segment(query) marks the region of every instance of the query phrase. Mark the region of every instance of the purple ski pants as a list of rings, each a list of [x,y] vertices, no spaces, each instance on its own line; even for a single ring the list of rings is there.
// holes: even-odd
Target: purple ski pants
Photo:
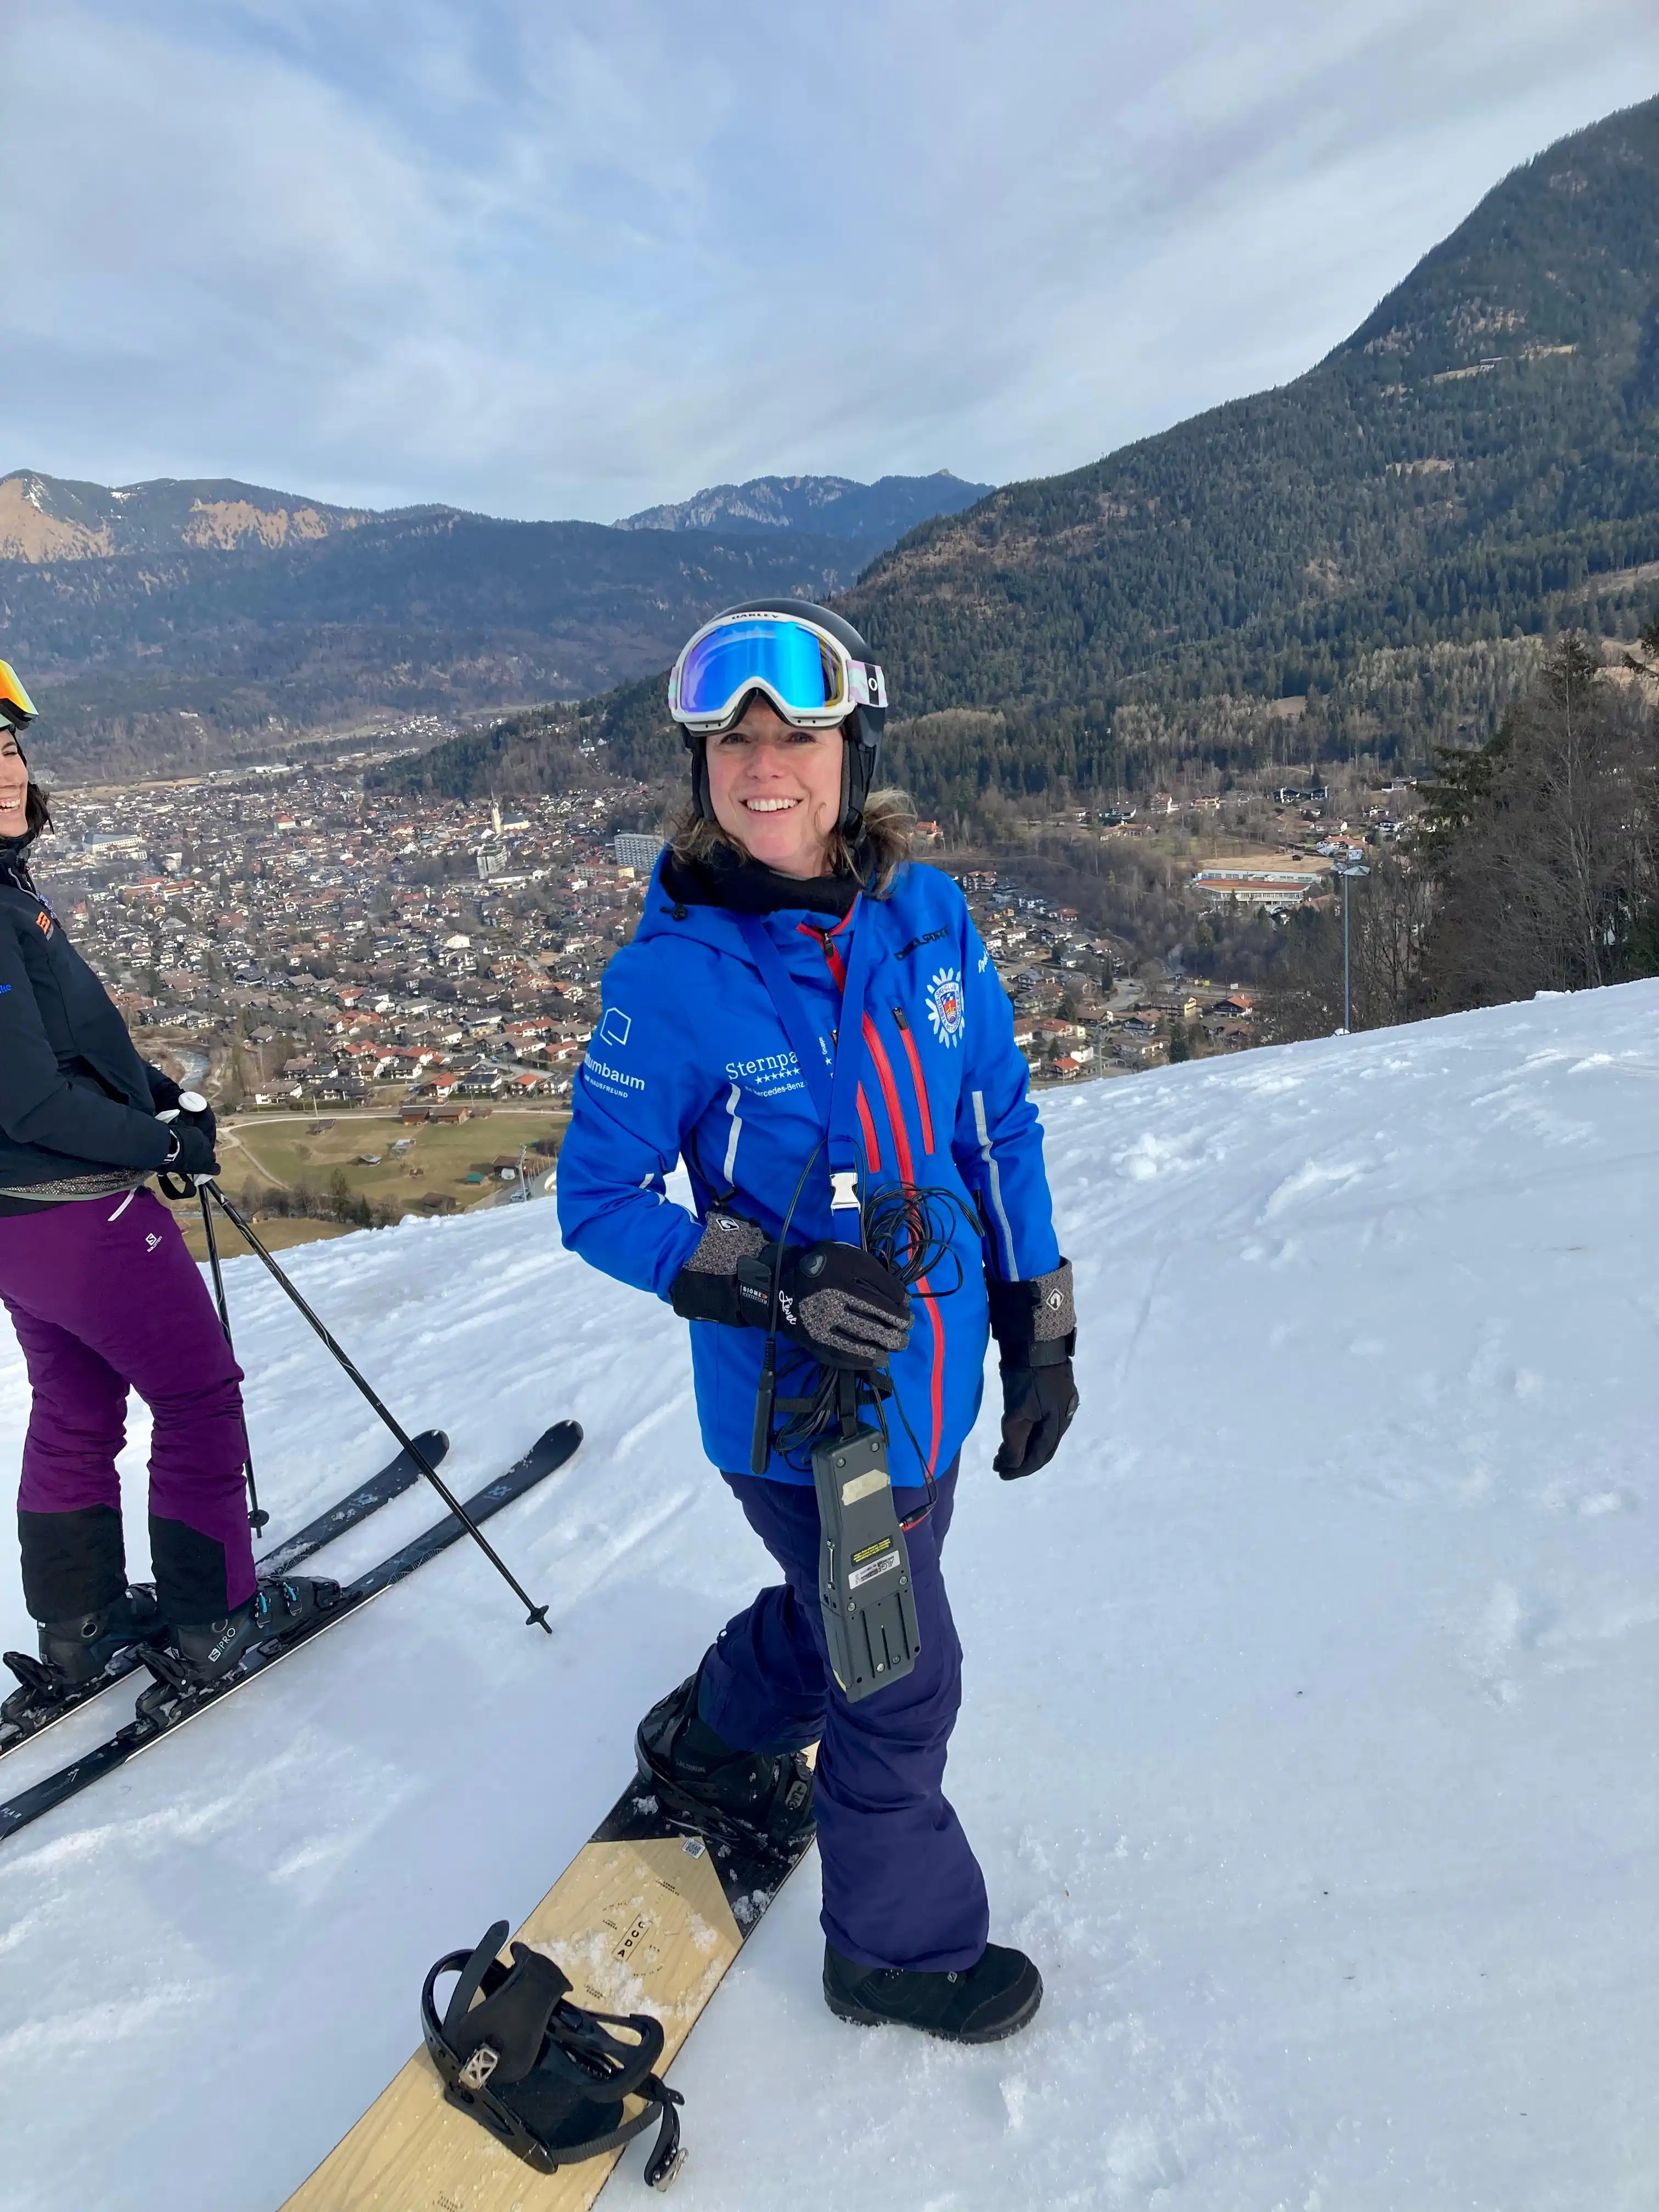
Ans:
[[[168,1209],[147,1188],[131,1196],[64,1202],[30,1214],[0,1217],[0,1292],[24,1353],[33,1395],[18,1501],[27,1592],[31,1546],[40,1556],[58,1555],[71,1583],[79,1527],[102,1529],[93,1551],[107,1543],[109,1508],[120,1511],[116,1458],[125,1444],[126,1397],[135,1389],[154,1414],[149,1496],[152,1562],[164,1614],[189,1623],[215,1618],[252,1595],[256,1584],[244,1490],[245,1441],[239,1369],[227,1345],[208,1289]]]

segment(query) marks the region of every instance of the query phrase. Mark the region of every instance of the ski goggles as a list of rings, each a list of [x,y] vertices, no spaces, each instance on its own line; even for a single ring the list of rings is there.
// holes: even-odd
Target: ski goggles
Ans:
[[[0,659],[0,720],[15,727],[35,719],[37,711],[25,688],[9,664]]]
[[[758,612],[719,617],[696,633],[682,651],[670,676],[669,706],[673,719],[691,732],[715,732],[737,720],[750,693],[763,692],[787,723],[803,730],[836,727],[858,708],[886,708],[885,680],[878,665],[856,659],[831,634],[797,617]]]

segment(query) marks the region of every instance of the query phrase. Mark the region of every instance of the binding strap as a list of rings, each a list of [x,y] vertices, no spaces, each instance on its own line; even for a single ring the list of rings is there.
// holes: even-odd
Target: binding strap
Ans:
[[[653,2072],[665,2043],[661,2023],[647,2015],[613,2015],[590,2011],[566,2002],[572,1984],[552,1958],[515,1942],[508,1967],[496,1955],[509,1930],[505,1920],[494,1924],[471,1951],[447,1954],[428,1972],[421,1997],[426,2047],[444,2081],[446,2100],[467,2112],[533,2168],[545,2173],[620,2148],[659,2118],[659,2136],[644,2175],[653,2188],[665,2188],[683,2163],[677,2109],[684,2100]],[[441,1974],[459,1975],[441,2021],[436,2009],[435,1986]],[[641,2099],[641,2110],[625,2114],[629,2097]]]

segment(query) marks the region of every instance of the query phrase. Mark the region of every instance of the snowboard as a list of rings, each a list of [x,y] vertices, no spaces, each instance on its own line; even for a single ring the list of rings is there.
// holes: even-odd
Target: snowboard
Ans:
[[[788,1853],[674,1825],[645,1784],[633,1783],[522,1926],[515,1938],[549,1953],[572,1980],[571,2002],[599,2011],[652,2014],[665,2027],[663,2075],[719,1986],[721,1979],[810,1844]],[[624,2153],[610,2153],[542,2175],[495,2141],[477,2120],[446,2102],[440,2076],[422,2046],[281,2212],[587,2212]],[[695,2141],[696,2112],[685,2118],[688,2140]]]

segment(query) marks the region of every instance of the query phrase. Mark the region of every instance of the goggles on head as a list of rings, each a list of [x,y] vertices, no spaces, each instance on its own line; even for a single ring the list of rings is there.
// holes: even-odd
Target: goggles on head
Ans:
[[[9,664],[0,659],[0,720],[15,728],[35,719],[37,711],[25,688]]]
[[[738,719],[750,692],[762,691],[786,722],[802,730],[834,728],[860,707],[884,709],[887,702],[884,673],[874,663],[858,660],[831,634],[798,617],[761,612],[721,616],[698,630],[681,652],[670,677],[669,700],[671,716],[690,732],[711,732],[725,729]]]

